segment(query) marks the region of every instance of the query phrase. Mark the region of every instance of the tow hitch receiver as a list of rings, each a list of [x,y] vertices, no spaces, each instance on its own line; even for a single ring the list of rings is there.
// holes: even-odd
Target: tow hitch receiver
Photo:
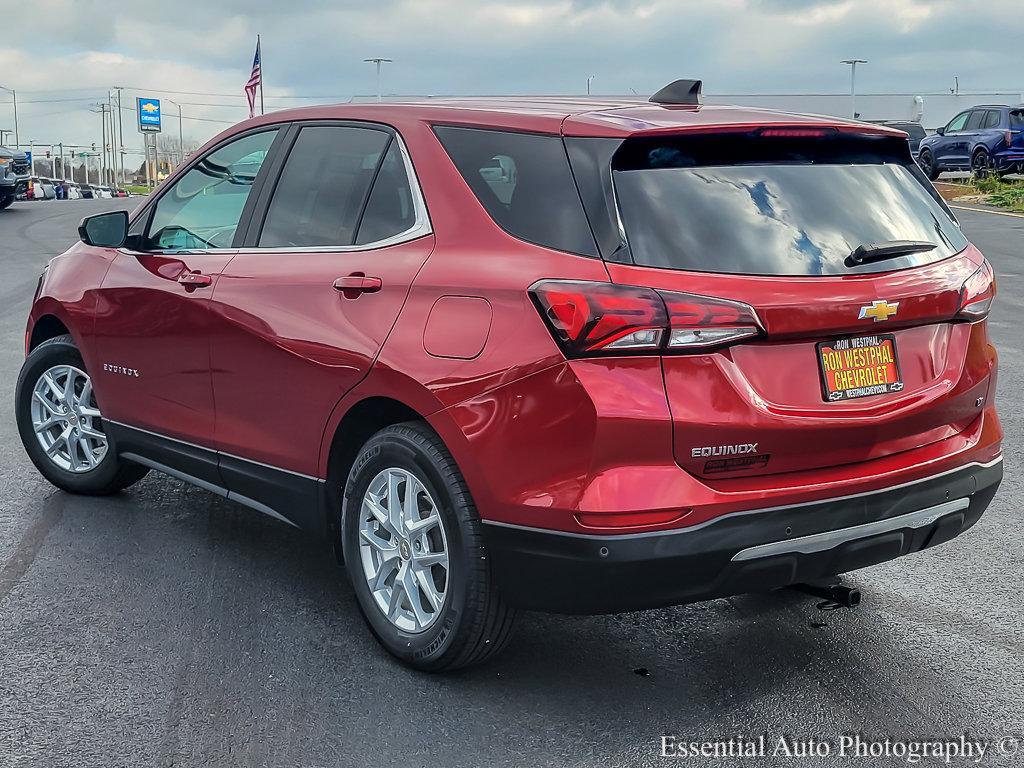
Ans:
[[[799,583],[790,585],[790,589],[826,600],[843,607],[855,607],[861,603],[861,595],[859,589],[846,586],[840,583],[822,584]]]

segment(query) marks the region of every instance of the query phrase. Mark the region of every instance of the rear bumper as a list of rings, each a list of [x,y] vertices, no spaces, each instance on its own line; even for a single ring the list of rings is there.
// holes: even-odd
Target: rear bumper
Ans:
[[[485,535],[493,572],[504,595],[510,602],[524,608],[564,613],[598,614],[637,610],[773,589],[856,570],[949,541],[975,524],[991,501],[1002,478],[1002,458],[985,464],[974,464],[889,489],[802,504],[728,514],[688,528],[630,535],[592,535],[558,532],[485,521]]]
[[[1015,149],[1002,151],[993,155],[993,164],[997,170],[1004,171],[1020,170],[1024,169],[1024,149]]]

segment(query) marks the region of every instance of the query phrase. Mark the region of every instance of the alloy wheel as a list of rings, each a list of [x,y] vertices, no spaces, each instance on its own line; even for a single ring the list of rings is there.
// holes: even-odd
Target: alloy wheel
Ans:
[[[46,455],[53,464],[66,471],[80,473],[91,471],[102,462],[108,450],[108,438],[102,431],[101,414],[96,405],[90,378],[84,371],[69,365],[57,365],[43,372],[33,388],[31,404],[31,418],[35,434]]]
[[[449,584],[449,562],[446,535],[439,509],[423,482],[407,469],[393,467],[380,471],[370,483],[361,503],[358,531],[360,557],[364,576],[375,604],[395,627],[409,633],[422,633],[435,622],[443,607]]]

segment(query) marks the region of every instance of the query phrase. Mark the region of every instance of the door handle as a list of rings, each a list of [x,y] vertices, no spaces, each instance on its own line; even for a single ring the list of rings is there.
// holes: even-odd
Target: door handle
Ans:
[[[177,282],[188,289],[192,289],[211,286],[213,281],[212,276],[196,271],[185,271],[177,277]]]
[[[383,284],[381,278],[369,276],[359,273],[355,273],[345,277],[338,277],[333,283],[334,289],[342,293],[348,298],[355,298],[362,293],[372,293],[380,291]]]

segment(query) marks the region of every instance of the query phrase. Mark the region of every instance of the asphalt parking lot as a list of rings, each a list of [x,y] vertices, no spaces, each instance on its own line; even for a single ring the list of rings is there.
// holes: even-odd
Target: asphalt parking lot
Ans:
[[[821,612],[813,599],[789,591],[613,617],[524,616],[509,650],[493,664],[443,678],[402,669],[379,649],[359,617],[353,595],[328,548],[284,525],[156,472],[120,496],[102,499],[67,496],[44,483],[23,452],[12,415],[13,392],[23,353],[25,319],[40,268],[72,241],[79,218],[89,212],[134,206],[138,199],[17,203],[0,214],[0,434],[4,446],[0,488],[0,766],[527,766],[703,764],[658,756],[663,734],[689,741],[760,735],[837,740],[844,732],[892,740],[1024,735],[1024,592],[1021,455],[1024,444],[1024,218],[959,210],[966,234],[986,253],[997,271],[1000,292],[990,325],[1001,354],[999,401],[1005,432],[1006,479],[992,507],[973,530],[952,544],[854,574],[847,581],[864,591],[864,603],[855,610]],[[982,765],[1022,765],[1024,740],[1016,757],[990,749]],[[898,758],[850,764],[905,765]],[[781,757],[746,764],[792,765]],[[797,765],[833,764],[821,757]]]

